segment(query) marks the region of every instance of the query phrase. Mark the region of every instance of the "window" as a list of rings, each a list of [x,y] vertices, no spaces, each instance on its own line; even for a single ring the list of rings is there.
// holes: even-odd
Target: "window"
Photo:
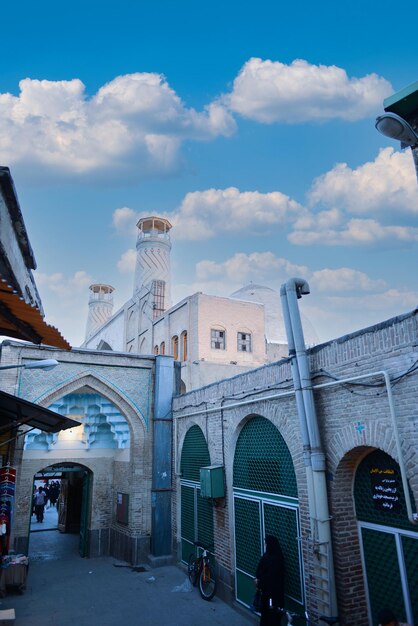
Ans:
[[[249,333],[238,332],[237,337],[237,347],[238,351],[252,352],[251,341],[251,334]]]
[[[225,343],[226,335],[226,331],[222,330],[211,329],[211,347],[212,349],[216,349],[225,350],[226,348],[226,341]]]
[[[155,345],[154,348],[154,355],[158,355],[159,353],[159,349],[158,345]]]
[[[165,355],[165,342],[161,342],[160,347],[160,353],[161,355]]]
[[[172,354],[175,360],[178,360],[178,355],[179,341],[178,336],[173,336],[172,339]]]
[[[181,341],[182,357],[182,361],[187,361],[187,331],[184,331],[181,335]]]

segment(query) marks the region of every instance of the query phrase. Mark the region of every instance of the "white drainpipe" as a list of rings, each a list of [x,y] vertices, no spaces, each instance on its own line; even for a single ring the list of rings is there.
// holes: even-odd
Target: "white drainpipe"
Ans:
[[[283,296],[282,303],[286,297],[290,327],[288,338],[289,347],[293,348],[295,356],[291,359],[297,361],[293,371],[298,370],[294,383],[301,387],[306,424],[308,433],[312,471],[312,501],[314,505],[310,512],[311,522],[316,532],[313,536],[314,542],[328,547],[328,578],[329,582],[328,597],[328,602],[324,601],[324,607],[328,604],[330,615],[337,614],[337,606],[335,577],[332,548],[331,522],[328,504],[325,455],[322,448],[319,428],[313,394],[311,376],[297,299],[310,292],[308,283],[304,280],[299,278],[292,278],[280,289]],[[284,311],[285,321],[287,316],[286,305]]]
[[[295,398],[299,417],[300,430],[303,448],[303,456],[306,474],[308,498],[312,537],[316,537],[316,520],[317,518],[314,482],[311,457],[311,448],[305,409],[298,365],[296,357],[296,353],[293,330],[289,309],[286,291],[286,286],[282,285],[280,292],[282,308],[288,343],[288,349],[291,362],[291,368],[294,385]]]

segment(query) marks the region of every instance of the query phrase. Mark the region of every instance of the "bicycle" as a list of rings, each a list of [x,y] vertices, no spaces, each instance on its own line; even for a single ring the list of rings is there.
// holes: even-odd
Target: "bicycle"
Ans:
[[[204,546],[197,542],[193,542],[197,549],[202,551],[201,555],[196,557],[192,554],[190,554],[188,562],[188,577],[193,586],[198,585],[200,594],[203,599],[209,601],[213,598],[216,592],[217,584],[213,566],[210,563],[208,552],[214,546]]]
[[[310,620],[310,618],[307,611],[305,611],[304,615],[284,609],[284,608],[277,609],[284,615],[286,615],[288,625],[293,624],[293,619],[304,620],[305,626],[312,626],[313,624]],[[324,622],[330,626],[335,626],[339,622],[339,618],[336,616],[330,616],[320,615],[319,620]]]

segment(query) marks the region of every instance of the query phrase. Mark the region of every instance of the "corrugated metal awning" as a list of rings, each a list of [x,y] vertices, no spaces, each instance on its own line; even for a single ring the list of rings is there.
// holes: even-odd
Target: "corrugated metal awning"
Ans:
[[[46,432],[55,433],[65,429],[80,426],[80,422],[68,418],[39,405],[35,404],[16,396],[0,391],[0,435],[14,428],[24,425],[39,429]]]
[[[67,350],[71,349],[70,345],[55,327],[46,324],[38,309],[25,302],[13,289],[6,281],[0,277],[0,335],[3,335],[25,340],[37,344],[43,344],[56,347]]]

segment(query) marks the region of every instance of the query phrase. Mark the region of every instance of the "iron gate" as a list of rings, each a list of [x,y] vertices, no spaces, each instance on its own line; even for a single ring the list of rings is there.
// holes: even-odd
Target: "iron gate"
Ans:
[[[299,607],[304,604],[302,565],[300,542],[299,514],[296,481],[292,458],[285,442],[277,428],[267,419],[258,416],[251,419],[243,428],[238,438],[234,460],[234,500],[236,599],[249,607],[254,594],[253,580],[258,562],[263,551],[265,534],[272,534],[278,538],[284,555],[286,570],[286,580],[285,589],[287,604],[290,608],[295,604]]]
[[[411,624],[418,624],[418,534],[414,526],[409,522],[406,511],[405,500],[398,464],[391,457],[380,450],[376,450],[363,459],[356,472],[354,491],[362,553],[371,622],[376,624],[378,611],[389,604],[401,623],[405,621]]]
[[[212,545],[214,540],[213,523],[213,512],[212,505],[205,499],[200,496],[200,468],[210,465],[210,458],[207,444],[202,431],[198,425],[191,427],[187,433],[183,444],[180,467],[182,476],[181,481],[181,560],[187,562],[191,552],[196,553],[194,542],[198,541],[206,545]]]

